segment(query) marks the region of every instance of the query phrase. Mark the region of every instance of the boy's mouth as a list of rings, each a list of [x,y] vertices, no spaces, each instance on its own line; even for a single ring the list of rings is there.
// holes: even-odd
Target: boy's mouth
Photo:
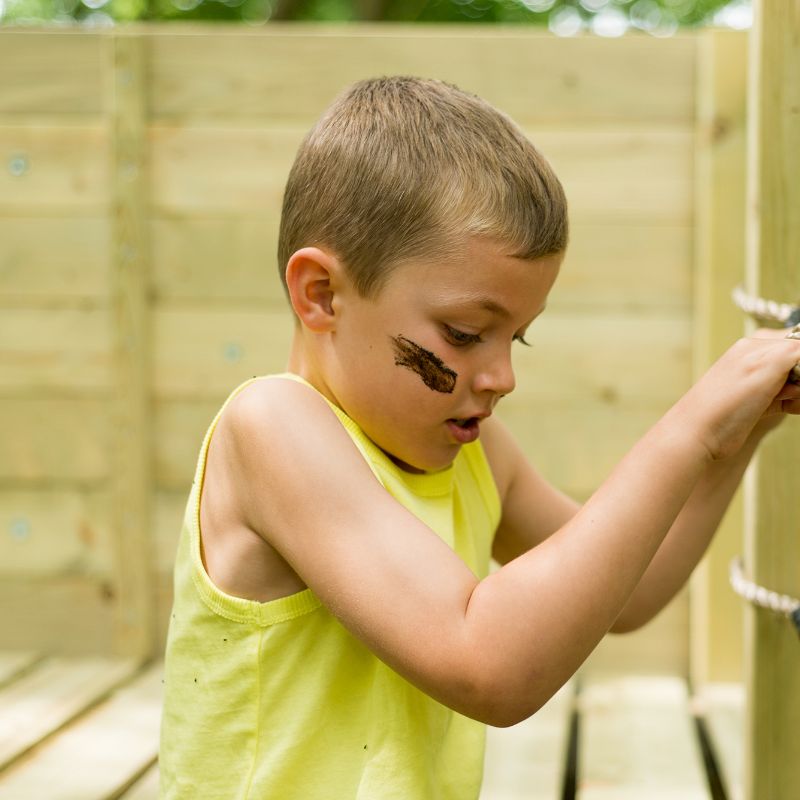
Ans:
[[[480,417],[470,417],[468,418],[451,418],[446,421],[450,433],[456,441],[462,444],[468,443],[476,440],[479,435],[479,427]]]

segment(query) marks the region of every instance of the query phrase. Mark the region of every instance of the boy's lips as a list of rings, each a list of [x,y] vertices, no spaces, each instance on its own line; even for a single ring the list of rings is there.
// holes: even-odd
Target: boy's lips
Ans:
[[[475,441],[479,436],[479,422],[491,415],[490,412],[480,412],[479,414],[469,417],[448,419],[446,423],[451,436],[460,444],[466,444]]]

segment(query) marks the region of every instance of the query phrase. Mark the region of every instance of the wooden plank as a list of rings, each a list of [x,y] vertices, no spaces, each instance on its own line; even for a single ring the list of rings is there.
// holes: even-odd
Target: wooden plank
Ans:
[[[710,31],[700,39],[697,138],[697,217],[693,362],[695,376],[699,377],[744,330],[742,315],[730,300],[731,289],[744,282],[745,242],[744,228],[746,151],[745,147],[747,59],[747,35],[742,32]],[[692,576],[692,617],[691,672],[693,685],[700,686],[709,681],[743,680],[743,616],[741,603],[731,591],[728,582],[728,564],[739,553],[743,534],[743,492],[737,492],[707,554]]]
[[[143,38],[134,34],[121,33],[114,36],[109,66],[112,71],[111,130],[113,143],[113,252],[111,268],[111,294],[114,334],[114,381],[112,445],[112,487],[114,518],[115,587],[119,594],[117,629],[117,652],[144,658],[155,652],[155,606],[150,590],[151,459],[150,420],[151,346],[149,288],[149,244],[147,232],[148,196],[145,180],[146,150],[146,45]]]
[[[203,437],[219,408],[225,400],[225,395],[203,401],[181,400],[159,401],[154,404],[154,457],[155,483],[158,488],[187,493],[192,482]]]
[[[4,768],[35,745],[93,705],[113,688],[130,677],[137,668],[137,662],[131,659],[113,659],[97,657],[74,659],[60,657],[47,660],[34,670],[0,691],[0,769]]]
[[[565,186],[572,215],[583,222],[611,220],[643,223],[657,220],[662,224],[686,225],[691,223],[693,131],[688,127],[627,126],[623,128],[564,128],[533,132],[532,141],[552,163]],[[245,128],[168,127],[159,123],[150,126],[152,167],[151,175],[153,204],[157,214],[225,214],[263,209],[265,220],[277,230],[284,187],[294,155],[306,129],[297,127]]]
[[[0,418],[6,421],[0,441],[0,481],[39,481],[62,480],[74,483],[89,483],[104,479],[109,474],[108,449],[110,420],[107,398],[98,397],[10,396],[0,396]]]
[[[42,657],[38,651],[0,651],[0,688],[11,682],[35,665]]]
[[[108,309],[46,309],[29,308],[25,309],[4,309],[0,315],[0,391],[9,390],[37,393],[46,393],[54,389],[66,389],[82,391],[108,390],[110,386],[112,361],[110,320]]]
[[[579,398],[582,403],[591,401],[620,406],[645,403],[676,401],[690,384],[691,320],[686,314],[660,315],[560,312],[555,305],[531,326],[526,337],[533,347],[518,347],[513,355],[518,387],[509,398],[516,402],[535,401],[550,403],[563,403],[567,397]]]
[[[0,583],[0,608],[14,611],[0,615],[0,641],[6,649],[29,649],[60,653],[66,655],[84,655],[88,653],[113,654],[113,618],[117,611],[113,586],[108,579],[66,574],[37,579],[24,576],[4,575]]]
[[[686,225],[646,223],[634,225],[615,220],[602,224],[577,222],[572,225],[569,250],[550,303],[550,309],[597,311],[691,313],[693,227]],[[180,301],[203,305],[249,303],[256,309],[283,310],[289,307],[276,267],[277,224],[265,225],[262,217],[239,213],[224,216],[164,215],[151,221],[154,299],[166,307]]]
[[[551,310],[585,311],[591,313],[605,312],[688,315],[691,311],[693,226],[651,223],[633,224],[620,220],[609,220],[601,224],[572,219],[569,248],[548,306]]]
[[[684,587],[651,622],[634,632],[623,634],[610,634],[604,637],[582,665],[580,674],[589,678],[618,676],[630,674],[641,675],[683,675],[687,672],[689,656],[689,593]]]
[[[509,728],[486,728],[486,753],[481,800],[560,800],[575,688],[574,682],[570,681],[545,705],[531,717]]]
[[[107,34],[100,35],[95,31],[71,31],[66,36],[63,32],[6,28],[0,31],[0,114],[5,116],[43,114],[68,118],[100,117],[104,109],[104,68],[109,39]]]
[[[450,81],[476,93],[520,119],[588,121],[644,119],[660,121],[690,121],[693,116],[694,40],[688,35],[658,41],[644,37],[626,37],[609,42],[598,37],[559,38],[533,27],[469,25],[302,25],[273,23],[257,32],[229,27],[172,23],[167,30],[148,28],[153,48],[153,115],[159,119],[224,120],[294,119],[307,126],[316,118],[337,92],[352,81],[375,74],[419,74]],[[292,83],[284,81],[284,65],[292,63]],[[214,49],[214,59],[208,58],[210,41]]]
[[[72,304],[102,303],[108,296],[107,254],[110,249],[109,225],[103,217],[23,217],[16,215],[9,218],[0,218],[0,239],[3,243],[0,253],[0,302],[5,308],[23,305],[52,308]]]
[[[747,289],[753,294],[791,302],[800,298],[800,179],[800,30],[800,0],[763,0],[755,3],[749,67],[748,216]],[[749,606],[745,613],[746,676],[748,701],[745,755],[745,797],[752,799],[788,800],[796,797],[800,779],[800,738],[796,735],[800,718],[800,665],[796,630],[782,618]],[[800,446],[800,427],[791,424],[765,441],[746,484],[745,569],[758,585],[796,597],[800,596],[800,538],[797,534],[795,503],[800,493],[800,474],[796,468]]]
[[[727,800],[743,800],[745,718],[745,688],[743,683],[708,683],[692,699],[692,705],[696,712],[704,719],[726,794]]]
[[[581,717],[579,732],[579,776],[577,797],[581,800],[665,800],[710,800],[701,753],[697,745],[684,681],[676,677],[630,677],[588,680],[578,698]]]
[[[509,728],[488,728],[483,786],[480,796],[483,800],[560,800],[575,686],[570,680],[551,700],[529,719]]]
[[[135,782],[157,757],[162,691],[162,665],[158,663],[118,690],[106,701],[46,741],[27,757],[22,759],[0,776],[0,800],[34,800],[45,797],[49,800],[106,800],[117,796]]]
[[[0,124],[0,151],[6,155],[6,163],[15,162],[15,167],[0,169],[0,214],[28,216],[39,214],[48,216],[67,211],[72,214],[96,217],[107,210],[108,198],[109,138],[105,126],[47,126]]]
[[[285,370],[294,327],[293,318],[288,308],[277,311],[254,311],[251,306],[203,308],[157,307],[153,315],[154,359],[154,391],[157,397],[192,398],[226,397],[239,383],[253,376]]]
[[[37,578],[70,573],[108,577],[111,568],[110,537],[111,500],[108,491],[50,487],[46,488],[0,488],[0,575]]]
[[[157,763],[144,774],[130,789],[120,796],[119,800],[159,800],[159,785],[160,773]]]
[[[155,302],[184,300],[226,304],[248,302],[260,309],[286,310],[289,304],[279,277],[276,254],[278,229],[277,219],[267,224],[261,215],[239,213],[225,216],[190,216],[170,214],[151,220],[152,248],[152,283]]]

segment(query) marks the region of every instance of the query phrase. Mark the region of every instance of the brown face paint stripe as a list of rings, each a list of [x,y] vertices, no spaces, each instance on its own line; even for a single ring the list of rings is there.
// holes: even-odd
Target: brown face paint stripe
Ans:
[[[435,355],[402,335],[391,337],[395,352],[395,364],[410,369],[419,375],[426,386],[432,390],[444,393],[452,393],[456,383],[457,373],[445,365],[443,361]]]

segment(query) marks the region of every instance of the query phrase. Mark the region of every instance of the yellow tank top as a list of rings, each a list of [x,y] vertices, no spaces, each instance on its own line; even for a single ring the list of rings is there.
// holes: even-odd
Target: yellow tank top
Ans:
[[[309,589],[265,604],[229,595],[214,586],[203,566],[200,547],[199,500],[210,439],[222,411],[231,399],[254,380],[283,378],[306,382],[289,373],[250,379],[233,390],[206,432],[184,518],[174,572],[174,605],[168,633],[165,663],[165,695],[160,744],[161,800],[472,800],[478,797],[483,768],[485,726],[441,705],[391,670],[338,622]],[[464,446],[451,466],[436,473],[413,474],[402,471],[338,407],[330,404],[385,489],[447,542],[481,579],[488,573],[492,539],[500,517],[501,504],[480,442]]]

